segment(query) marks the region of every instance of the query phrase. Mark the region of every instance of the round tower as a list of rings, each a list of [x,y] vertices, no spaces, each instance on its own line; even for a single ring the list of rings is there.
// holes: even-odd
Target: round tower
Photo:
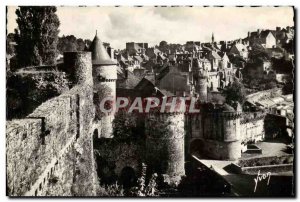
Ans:
[[[72,85],[88,84],[93,85],[92,68],[91,53],[89,52],[65,52],[64,55],[64,66],[65,70],[69,76],[70,81],[72,82]]]
[[[194,65],[193,69],[194,73],[195,85],[196,92],[198,93],[199,97],[199,101],[202,102],[207,102],[207,70],[204,69],[201,65],[198,59],[194,61]]]
[[[90,46],[89,50],[92,55],[93,76],[94,84],[94,97],[96,108],[96,114],[97,120],[101,120],[101,124],[99,126],[99,132],[100,130],[99,136],[107,138],[112,138],[113,129],[112,125],[114,118],[114,114],[112,113],[104,115],[100,108],[100,104],[102,100],[107,97],[110,97],[113,102],[115,102],[116,95],[116,91],[117,69],[116,62],[111,59],[101,40],[98,38],[97,33],[93,40]]]
[[[226,104],[225,104],[221,113],[220,111],[220,115],[223,127],[223,132],[222,130],[223,136],[223,142],[224,144],[222,154],[222,159],[226,159],[235,160],[241,157],[241,145],[240,124],[240,119],[242,112],[240,107],[236,107],[238,108],[236,109]]]
[[[165,182],[171,184],[175,185],[179,183],[182,177],[185,173],[184,162],[185,164],[184,144],[185,140],[184,139],[184,113],[151,113],[147,115],[145,122],[146,142],[146,155],[147,165],[151,168],[152,172],[163,176]]]

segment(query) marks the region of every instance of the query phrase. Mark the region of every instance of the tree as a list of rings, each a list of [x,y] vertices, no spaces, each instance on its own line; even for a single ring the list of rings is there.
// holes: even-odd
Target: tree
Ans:
[[[165,41],[161,41],[159,44],[159,47],[164,47],[168,45],[169,44]]]
[[[91,47],[90,46],[92,42],[91,40],[87,39],[84,40],[84,41],[87,47]]]
[[[276,80],[272,80],[268,82],[267,81],[265,88],[268,89],[272,89],[277,87],[277,85]]]
[[[266,59],[270,59],[270,57],[267,52],[265,48],[261,45],[256,43],[254,43],[251,48],[253,49],[250,52],[249,56],[251,59],[260,60],[260,61]]]
[[[77,51],[78,46],[77,43],[77,38],[73,35],[69,35],[67,36],[63,36],[59,38],[57,48],[59,52],[63,54],[65,52],[72,52]]]
[[[15,51],[15,47],[11,44],[16,41],[14,41],[15,35],[13,33],[9,33],[6,38],[6,54],[14,55]]]
[[[289,94],[293,94],[294,89],[294,85],[293,81],[289,81],[283,86],[282,90],[284,95]]]
[[[89,47],[91,43],[91,41],[89,40],[85,40],[81,38],[77,38],[73,35],[69,35],[65,36],[64,35],[61,37],[59,37],[58,42],[57,48],[59,53],[63,54],[65,52],[82,51],[84,51],[86,45]]]
[[[16,10],[18,29],[15,30],[15,39],[17,44],[16,49],[16,54],[19,65],[21,66],[42,65],[40,64],[50,65],[55,64],[56,60],[57,52],[57,47],[59,28],[60,23],[57,15],[56,14],[56,7],[50,6],[21,6]]]
[[[165,52],[167,52],[168,48],[168,43],[166,41],[162,41],[159,43],[159,47],[158,47],[160,51]]]
[[[77,50],[79,51],[83,51],[85,47],[85,43],[83,39],[80,38],[76,40],[77,46]]]
[[[234,81],[231,86],[230,86],[225,89],[224,88],[223,94],[225,95],[226,103],[238,102],[242,104],[244,103],[246,94],[245,92],[245,88],[244,88],[243,84],[238,81]]]

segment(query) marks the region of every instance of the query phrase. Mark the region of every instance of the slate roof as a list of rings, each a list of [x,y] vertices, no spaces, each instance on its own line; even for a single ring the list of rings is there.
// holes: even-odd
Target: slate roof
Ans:
[[[239,52],[242,52],[247,50],[246,46],[243,44],[240,43],[238,44],[233,45],[236,47]]]
[[[167,90],[163,89],[159,89],[159,90],[163,95],[167,97],[171,97],[175,96],[173,93]]]
[[[119,79],[121,76],[121,79],[119,80],[117,80],[117,88],[126,89],[134,89],[141,80],[141,79],[136,76],[130,71],[127,72],[127,79],[125,79],[125,75],[123,74],[126,73],[122,70],[120,71],[118,71]]]
[[[161,69],[161,72],[160,70],[158,77],[157,75],[157,80],[160,80],[161,79],[168,74],[170,70],[170,66],[165,66],[165,67]]]
[[[215,59],[221,59],[220,55],[216,52],[215,51],[211,51],[211,56]]]
[[[153,82],[147,78],[145,77],[141,79],[139,83],[135,86],[135,89],[140,90],[144,90],[144,87],[148,85],[148,84],[152,86],[153,88],[155,87],[154,82]]]
[[[264,30],[266,31],[261,31],[260,36],[260,38],[266,38],[269,34],[270,32],[274,37],[274,34],[269,30]]]
[[[137,55],[138,56],[134,56],[135,59],[140,63],[144,62],[143,61],[143,58],[142,57]]]

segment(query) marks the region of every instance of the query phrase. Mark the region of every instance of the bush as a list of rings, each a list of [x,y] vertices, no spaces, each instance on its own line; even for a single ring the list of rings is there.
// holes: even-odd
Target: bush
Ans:
[[[121,186],[116,183],[112,185],[102,186],[100,186],[97,191],[97,196],[102,196],[113,197],[111,196],[115,197],[124,196],[124,190]]]
[[[64,73],[60,72],[50,72],[52,73],[43,74],[39,73],[13,74],[7,77],[7,119],[18,118],[22,118],[32,112],[37,107],[41,104],[49,99],[59,95],[65,91],[69,89],[68,82]]]
[[[133,196],[141,196],[145,197],[150,196],[158,196],[157,183],[156,184],[157,175],[156,173],[152,174],[148,184],[146,186],[146,174],[147,168],[146,164],[143,163],[142,166],[142,173],[140,177],[138,179],[138,185],[130,190],[130,195]]]

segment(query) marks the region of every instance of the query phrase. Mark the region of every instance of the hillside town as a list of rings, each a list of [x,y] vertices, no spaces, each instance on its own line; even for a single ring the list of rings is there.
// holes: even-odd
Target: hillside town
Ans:
[[[100,36],[105,27],[100,30],[91,29],[95,34],[94,39],[83,39],[70,35],[57,38],[57,51],[53,62],[49,62],[41,56],[36,57],[39,46],[33,46],[34,65],[20,61],[21,41],[25,34],[7,33],[6,67],[7,79],[7,122],[6,126],[7,186],[7,196],[145,196],[179,197],[204,196],[286,196],[294,196],[294,159],[295,143],[294,104],[295,30],[294,25],[269,29],[249,30],[244,37],[226,41],[218,39],[222,33],[212,32],[209,41],[192,41],[187,38],[185,44],[175,44],[162,40],[159,44],[152,46],[146,41],[125,42],[123,50],[113,48],[108,41],[103,41]],[[130,113],[124,109],[116,113],[104,113],[101,107],[107,97],[120,105],[127,100],[138,108],[139,102],[135,99],[150,100],[147,113],[132,109]],[[166,105],[172,108],[173,98],[195,100],[198,111],[194,113],[159,109]],[[264,180],[259,183],[258,179],[263,176]]]

